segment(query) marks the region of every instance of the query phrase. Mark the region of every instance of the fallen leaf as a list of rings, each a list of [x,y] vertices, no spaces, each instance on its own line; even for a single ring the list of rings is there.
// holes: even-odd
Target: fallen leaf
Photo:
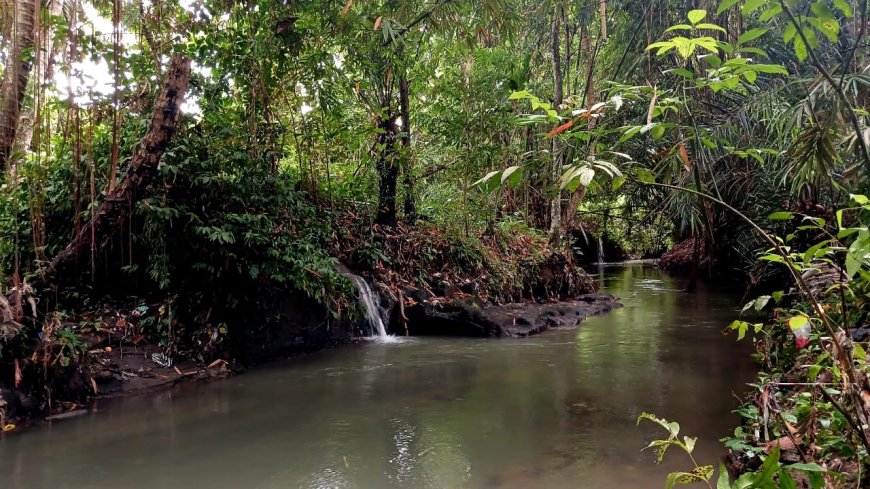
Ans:
[[[377,18],[374,25],[374,30],[377,30],[380,26],[384,17],[381,16]]]
[[[344,7],[342,11],[342,15],[346,15],[351,7],[352,3],[353,0],[348,0],[344,6]]]

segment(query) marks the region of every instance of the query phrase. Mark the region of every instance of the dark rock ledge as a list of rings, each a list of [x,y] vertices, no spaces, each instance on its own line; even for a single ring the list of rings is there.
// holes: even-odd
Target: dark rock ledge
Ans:
[[[514,303],[499,305],[487,302],[475,297],[469,297],[442,302],[436,301],[425,301],[405,309],[408,319],[408,335],[426,335],[486,337],[521,337],[530,336],[551,329],[576,327],[580,322],[590,316],[601,314],[622,306],[616,297],[608,294],[593,293],[579,296],[574,300],[563,301],[554,303]]]

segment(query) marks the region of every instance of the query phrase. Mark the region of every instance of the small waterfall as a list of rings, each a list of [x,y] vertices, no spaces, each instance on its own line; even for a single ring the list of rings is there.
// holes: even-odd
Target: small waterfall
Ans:
[[[377,297],[367,282],[361,277],[357,275],[349,273],[344,273],[355,285],[358,290],[361,304],[365,309],[367,321],[370,327],[370,336],[384,340],[390,338],[386,331],[386,329],[380,314],[380,309],[377,302]]]
[[[606,263],[604,258],[604,254],[603,237],[599,236],[598,241],[598,264],[602,264]]]

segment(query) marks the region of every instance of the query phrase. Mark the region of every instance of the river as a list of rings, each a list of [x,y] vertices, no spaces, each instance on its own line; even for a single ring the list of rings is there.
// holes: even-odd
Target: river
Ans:
[[[626,307],[586,321],[577,329],[549,332],[527,339],[414,338],[393,344],[365,343],[312,354],[215,382],[180,385],[170,391],[100,403],[86,416],[39,426],[29,431],[0,437],[0,487],[5,489],[156,488],[637,488],[663,487],[667,471],[688,468],[688,460],[673,452],[657,467],[652,451],[640,451],[659,432],[651,425],[636,426],[636,416],[645,410],[681,423],[684,433],[699,437],[695,459],[715,465],[724,450],[717,440],[736,425],[734,394],[755,374],[748,346],[720,332],[739,313],[739,296],[707,286],[690,295],[679,291],[679,281],[647,265],[605,266],[598,275],[604,290],[620,296]]]

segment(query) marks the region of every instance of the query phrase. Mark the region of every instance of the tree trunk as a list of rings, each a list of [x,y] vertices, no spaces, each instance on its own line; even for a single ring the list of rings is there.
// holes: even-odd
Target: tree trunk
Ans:
[[[556,246],[560,244],[562,236],[561,209],[561,191],[559,187],[559,179],[562,168],[562,149],[557,136],[551,140],[552,159],[551,180],[553,197],[550,208],[550,227],[549,231],[551,243]],[[560,42],[559,13],[558,5],[554,11],[551,32],[554,88],[553,105],[554,109],[559,110],[563,97],[563,82],[561,65]]]
[[[6,170],[16,138],[22,106],[32,67],[31,56],[25,54],[34,49],[35,30],[39,13],[39,0],[13,0],[6,2],[8,7],[14,8],[10,39],[12,44],[8,58],[10,62],[3,75],[3,79],[0,85],[0,173]]]
[[[600,26],[600,36],[602,41],[607,40],[608,35],[607,26],[607,5],[606,0],[599,0]]]
[[[396,152],[397,133],[396,118],[392,113],[390,106],[382,107],[388,116],[385,118],[378,116],[378,126],[381,130],[377,136],[376,143],[379,153],[376,168],[379,180],[379,196],[376,223],[388,226],[395,226],[397,222],[397,184],[399,169]]]
[[[40,108],[38,101],[43,96],[44,88],[50,83],[54,76],[54,61],[59,43],[54,42],[54,27],[50,24],[39,32],[39,52],[36,57],[37,63],[35,71],[36,76],[32,77],[33,85],[34,103],[29,107],[26,115],[22,115],[20,119],[18,133],[15,146],[15,151],[24,151],[32,147],[34,130],[39,126]],[[63,15],[63,0],[49,0],[48,13],[50,17],[58,17]]]
[[[113,236],[122,230],[127,217],[133,211],[135,203],[142,197],[157,171],[159,163],[177,129],[181,107],[190,78],[191,60],[183,54],[175,54],[170,61],[163,88],[156,101],[149,129],[133,155],[125,176],[106,198],[91,220],[80,230],[66,248],[54,258],[45,271],[44,280],[47,284],[57,286],[60,280],[78,275],[86,258],[103,249]]]
[[[413,161],[411,154],[411,136],[410,105],[409,100],[410,82],[404,74],[399,82],[400,115],[402,120],[402,129],[400,137],[400,143],[402,148],[403,172],[405,191],[404,208],[405,220],[409,223],[414,223],[417,219],[415,195],[415,179],[412,171]]]

